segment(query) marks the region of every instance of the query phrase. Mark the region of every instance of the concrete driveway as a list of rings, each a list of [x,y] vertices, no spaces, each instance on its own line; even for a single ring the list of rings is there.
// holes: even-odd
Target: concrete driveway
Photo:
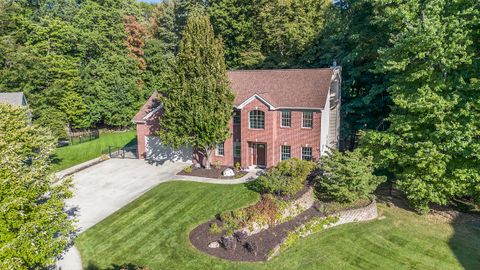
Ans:
[[[74,196],[66,203],[73,213],[74,211],[78,221],[78,227],[81,232],[86,230],[137,198],[152,188],[159,184],[176,178],[175,174],[188,165],[187,163],[178,162],[174,163],[168,161],[162,164],[150,164],[143,160],[125,159],[111,159],[74,174]],[[65,270],[81,270],[81,259],[75,247],[72,247],[67,253],[62,260],[58,262],[57,268]]]

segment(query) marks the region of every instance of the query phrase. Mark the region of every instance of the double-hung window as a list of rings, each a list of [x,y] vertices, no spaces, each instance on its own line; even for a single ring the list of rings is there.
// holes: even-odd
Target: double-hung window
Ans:
[[[302,128],[312,128],[313,126],[313,112],[311,111],[304,111],[302,115]]]
[[[224,143],[221,143],[217,145],[216,150],[216,155],[219,156],[224,156]]]
[[[312,148],[310,147],[302,147],[302,160],[312,160]]]
[[[291,158],[291,146],[286,145],[282,145],[281,148],[281,160],[287,160]]]
[[[265,125],[265,113],[262,111],[258,110],[254,110],[249,112],[249,127],[252,129],[264,129]]]
[[[281,127],[291,127],[291,111],[281,111]]]
[[[237,141],[238,142],[234,142],[234,158],[240,158],[241,156],[241,143]]]

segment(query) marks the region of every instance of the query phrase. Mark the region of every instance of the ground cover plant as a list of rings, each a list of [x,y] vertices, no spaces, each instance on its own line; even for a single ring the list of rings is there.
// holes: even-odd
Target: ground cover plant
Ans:
[[[73,166],[108,153],[108,147],[119,148],[131,144],[135,144],[136,136],[136,131],[127,131],[125,132],[107,132],[101,133],[100,138],[95,140],[76,145],[68,146],[55,149],[53,160],[53,171],[59,171]]]
[[[385,216],[385,220],[354,224],[348,224],[326,230],[297,241],[280,255],[265,263],[236,263],[215,258],[202,253],[191,246],[188,237],[190,231],[198,225],[208,220],[218,212],[245,207],[256,202],[260,196],[242,185],[218,185],[183,182],[170,182],[158,186],[127,206],[80,235],[76,242],[81,254],[85,269],[108,269],[113,265],[131,264],[145,266],[153,269],[355,269],[480,269],[480,229],[469,223],[451,223],[426,216],[420,216],[412,212],[401,208],[379,205],[380,216]]]

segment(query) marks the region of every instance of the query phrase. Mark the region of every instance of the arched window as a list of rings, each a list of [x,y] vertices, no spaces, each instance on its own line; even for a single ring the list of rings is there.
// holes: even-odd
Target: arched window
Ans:
[[[252,129],[264,129],[265,123],[265,113],[262,111],[258,110],[254,110],[249,112],[249,127]]]

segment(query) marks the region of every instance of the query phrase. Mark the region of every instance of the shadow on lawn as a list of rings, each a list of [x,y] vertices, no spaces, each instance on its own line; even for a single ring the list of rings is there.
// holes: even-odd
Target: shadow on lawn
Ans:
[[[462,267],[467,270],[476,270],[480,269],[480,211],[473,212],[460,204],[452,204],[448,206],[432,206],[432,214],[439,217],[449,223],[453,228],[454,232],[448,243],[452,252]],[[402,192],[393,188],[388,183],[380,185],[375,193],[378,202],[381,202],[389,206],[394,206],[405,210],[414,212],[414,210],[410,205]]]
[[[91,262],[90,261],[86,268],[86,270],[149,270],[149,268],[145,266],[140,266],[130,263],[128,263],[120,265],[113,264],[107,268],[102,268],[98,267],[95,263]]]

